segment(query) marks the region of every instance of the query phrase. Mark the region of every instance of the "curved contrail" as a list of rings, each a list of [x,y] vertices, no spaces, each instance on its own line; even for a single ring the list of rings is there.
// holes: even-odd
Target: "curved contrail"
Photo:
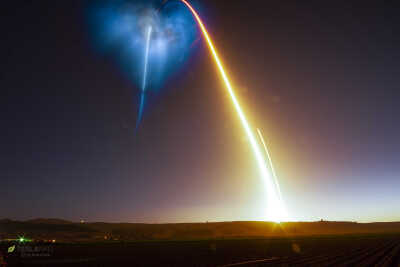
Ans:
[[[256,159],[264,182],[266,183],[266,187],[268,200],[268,219],[279,222],[286,219],[286,213],[282,202],[276,191],[272,178],[255,138],[242,109],[236,97],[228,77],[226,74],[222,63],[218,56],[217,52],[209,35],[200,17],[190,4],[185,0],[180,0],[189,8],[197,22],[201,30],[216,64],[222,77],[241,122],[249,140]]]

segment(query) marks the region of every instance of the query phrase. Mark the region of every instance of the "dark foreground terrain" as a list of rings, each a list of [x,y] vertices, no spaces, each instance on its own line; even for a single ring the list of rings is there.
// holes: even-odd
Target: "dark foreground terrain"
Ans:
[[[228,239],[188,241],[155,241],[84,243],[69,244],[45,243],[15,243],[15,250],[6,257],[9,266],[336,266],[340,265],[349,266],[400,266],[400,234],[359,234],[357,235],[343,235],[300,237],[286,237],[251,239]],[[12,242],[7,243],[3,242],[1,249],[4,254]]]

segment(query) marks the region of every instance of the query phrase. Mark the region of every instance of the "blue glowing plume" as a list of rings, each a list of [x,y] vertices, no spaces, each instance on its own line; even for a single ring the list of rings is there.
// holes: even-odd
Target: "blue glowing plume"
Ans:
[[[112,57],[118,62],[123,72],[136,86],[139,95],[141,108],[139,112],[141,115],[144,102],[144,93],[149,91],[156,91],[160,89],[168,76],[181,68],[191,52],[192,44],[196,40],[197,30],[196,25],[190,13],[182,4],[177,1],[166,2],[163,6],[161,1],[144,1],[111,0],[107,1],[93,1],[88,9],[88,14],[90,29],[93,42],[97,51]],[[147,57],[145,53],[149,26],[152,30]],[[139,115],[138,122],[141,120]]]

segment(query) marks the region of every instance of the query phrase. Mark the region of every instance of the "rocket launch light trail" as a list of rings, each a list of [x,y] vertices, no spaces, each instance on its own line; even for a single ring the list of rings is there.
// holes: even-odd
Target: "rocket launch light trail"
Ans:
[[[195,18],[201,30],[221,75],[239,117],[242,125],[247,135],[254,153],[261,173],[262,179],[266,186],[268,204],[267,213],[267,217],[266,219],[278,222],[287,219],[285,209],[272,180],[271,174],[268,169],[264,159],[251,129],[248,123],[244,113],[236,97],[228,77],[225,71],[222,63],[218,56],[217,52],[209,35],[200,17],[190,4],[185,0],[181,0],[189,9]]]
[[[146,40],[146,46],[145,57],[144,74],[142,87],[142,91],[145,91],[146,87],[147,76],[148,60],[149,52],[150,42],[152,31],[152,26],[149,26],[148,28]]]
[[[273,165],[272,159],[270,155],[267,147],[261,132],[260,129],[257,129],[258,134],[263,145],[266,155],[268,159],[272,174],[274,179],[275,185],[278,191],[279,197],[282,203],[283,203],[282,200],[281,192],[279,184],[275,170],[274,166]]]
[[[143,112],[144,100],[145,96],[146,84],[147,80],[148,64],[148,60],[150,44],[151,37],[152,31],[152,25],[148,26],[148,27],[146,39],[146,46],[144,64],[144,69],[142,85],[141,95],[139,111],[138,117],[136,125],[136,129],[139,126]]]

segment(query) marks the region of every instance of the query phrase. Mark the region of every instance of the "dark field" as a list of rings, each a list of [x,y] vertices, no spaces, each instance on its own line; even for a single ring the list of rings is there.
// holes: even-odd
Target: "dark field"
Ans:
[[[225,265],[264,266],[333,266],[341,265],[348,266],[400,266],[400,234],[369,234],[367,235],[342,235],[313,237],[246,239],[183,241],[164,241],[97,243],[63,244],[51,244],[50,256],[19,257],[17,250],[13,256],[8,257],[9,266],[221,266]],[[31,247],[44,245],[29,243]],[[2,251],[4,251],[6,244],[2,244]]]

